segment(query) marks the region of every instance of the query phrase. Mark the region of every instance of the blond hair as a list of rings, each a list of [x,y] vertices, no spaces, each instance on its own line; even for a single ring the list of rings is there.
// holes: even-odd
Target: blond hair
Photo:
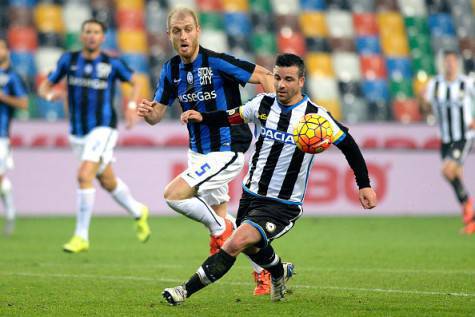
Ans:
[[[178,15],[182,16],[180,17],[190,16],[192,17],[194,21],[196,26],[199,26],[198,18],[196,12],[192,9],[191,8],[178,6],[179,7],[176,7],[170,11],[167,17],[167,31],[169,31],[170,25],[171,20],[173,16]]]

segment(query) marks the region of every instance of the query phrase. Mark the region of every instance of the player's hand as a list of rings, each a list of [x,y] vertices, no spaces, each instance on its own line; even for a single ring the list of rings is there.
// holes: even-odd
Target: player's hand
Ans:
[[[181,114],[181,122],[184,124],[186,124],[191,121],[192,122],[194,122],[199,123],[203,121],[203,118],[200,112],[193,110],[189,110],[184,112]]]
[[[375,207],[376,207],[377,201],[377,197],[375,191],[370,187],[364,187],[366,188],[361,188],[359,191],[359,198],[360,202],[364,209],[371,209]]]
[[[154,108],[154,106],[158,103],[155,101],[150,101],[146,99],[142,99],[142,101],[137,105],[136,114],[140,117],[144,118],[151,114],[153,112]]]

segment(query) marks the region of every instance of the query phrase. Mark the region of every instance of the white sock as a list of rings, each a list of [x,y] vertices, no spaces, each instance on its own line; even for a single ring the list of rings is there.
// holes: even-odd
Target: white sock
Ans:
[[[141,215],[141,209],[143,205],[137,201],[133,198],[127,185],[119,178],[117,178],[117,185],[115,189],[111,193],[112,196],[117,203],[127,210],[129,214],[130,214],[135,218],[139,218]]]
[[[13,200],[12,185],[9,179],[5,177],[4,177],[0,186],[0,196],[4,205],[5,209],[6,217],[7,220],[14,220],[15,218],[15,209]]]
[[[263,268],[254,262],[248,257],[247,257],[249,260],[251,264],[254,271],[259,274],[264,270]]]
[[[88,240],[88,234],[90,222],[92,214],[93,205],[94,205],[95,194],[96,190],[93,188],[87,189],[78,189],[77,194],[77,213],[75,234],[81,237],[86,240]]]
[[[215,236],[219,235],[223,233],[225,229],[225,223],[224,219],[216,214],[215,212],[205,201],[198,197],[193,197],[193,198],[182,200],[167,200],[167,204],[174,210],[196,221],[198,221],[205,225],[209,230],[211,235]]]

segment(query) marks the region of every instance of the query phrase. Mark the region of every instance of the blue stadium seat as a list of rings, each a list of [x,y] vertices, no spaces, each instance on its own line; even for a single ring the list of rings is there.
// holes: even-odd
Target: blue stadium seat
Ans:
[[[49,102],[41,98],[37,98],[37,113],[39,118],[45,119],[49,121],[54,121],[58,119],[63,118],[65,116],[63,103],[60,101]]]
[[[364,80],[362,83],[362,88],[364,97],[369,101],[376,102],[389,102],[389,91],[387,82],[384,80]]]
[[[249,36],[252,31],[252,27],[249,15],[245,13],[236,12],[234,13],[225,13],[224,16],[225,27],[226,33],[232,36]]]
[[[455,31],[454,22],[451,15],[442,13],[430,15],[428,19],[429,27],[430,31],[433,36],[445,36],[443,35],[451,36],[455,36],[456,32]]]
[[[365,36],[361,37],[357,37],[356,40],[356,47],[357,53],[361,55],[364,54],[381,54],[381,49],[380,44],[379,37],[373,36]]]
[[[326,1],[324,0],[300,0],[300,6],[302,11],[322,11],[326,9]]]
[[[35,6],[37,2],[36,0],[8,0],[9,6],[14,6],[29,7],[31,8]]]
[[[31,78],[35,77],[37,72],[35,63],[34,54],[30,52],[24,51],[11,51],[10,54],[11,62],[15,70],[24,78]]]
[[[411,60],[408,58],[388,58],[387,57],[386,62],[388,73],[388,78],[396,80],[407,79],[411,79],[413,75]]]
[[[115,29],[108,29],[106,33],[105,40],[102,46],[104,50],[110,50],[114,51],[118,50],[117,35],[117,33]]]
[[[149,69],[148,56],[141,54],[135,53],[137,54],[129,53],[127,54],[122,54],[122,58],[127,64],[130,68],[137,72],[142,73],[148,73]]]

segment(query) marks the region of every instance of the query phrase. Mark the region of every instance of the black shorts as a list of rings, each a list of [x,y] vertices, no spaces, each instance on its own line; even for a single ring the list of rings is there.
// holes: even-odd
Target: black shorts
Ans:
[[[255,227],[260,233],[263,239],[255,246],[262,248],[268,245],[270,241],[283,235],[293,227],[294,223],[301,215],[303,211],[301,205],[292,205],[286,204],[273,200],[254,196],[244,191],[239,206],[236,222],[238,226],[243,223],[247,223]]]
[[[465,140],[457,141],[449,143],[442,143],[441,150],[441,156],[443,160],[451,160],[456,162],[461,165],[463,164],[465,159],[469,153],[471,149],[472,144],[472,140]]]

